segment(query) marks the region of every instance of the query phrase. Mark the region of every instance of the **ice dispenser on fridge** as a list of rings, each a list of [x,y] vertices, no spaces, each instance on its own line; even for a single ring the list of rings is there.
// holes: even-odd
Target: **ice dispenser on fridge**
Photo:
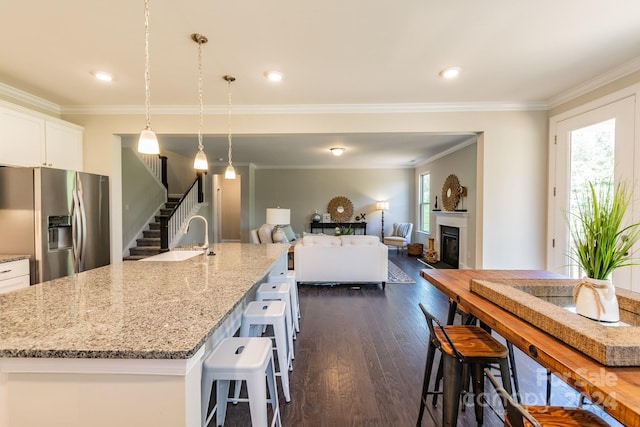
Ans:
[[[72,249],[72,234],[71,215],[62,215],[60,216],[48,216],[48,248],[50,251],[55,250],[68,249]]]

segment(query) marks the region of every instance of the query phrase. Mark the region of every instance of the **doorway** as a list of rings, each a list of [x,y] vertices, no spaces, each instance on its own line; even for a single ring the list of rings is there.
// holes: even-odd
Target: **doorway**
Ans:
[[[568,221],[576,210],[575,201],[577,196],[591,181],[595,184],[606,183],[613,185],[622,180],[634,184],[634,133],[635,95],[625,98],[551,124],[552,133],[555,124],[555,136],[550,152],[550,181],[552,185],[552,192],[549,205],[549,226],[551,247],[548,258],[548,268],[574,278],[578,278],[583,274],[569,257],[571,250],[571,242]],[[613,280],[617,283],[631,283],[631,270],[626,268],[616,270]]]
[[[213,212],[213,241],[217,243],[230,242],[241,242],[241,180],[239,175],[233,180],[225,179],[223,175],[219,174],[214,174],[212,178],[213,182],[212,188]]]

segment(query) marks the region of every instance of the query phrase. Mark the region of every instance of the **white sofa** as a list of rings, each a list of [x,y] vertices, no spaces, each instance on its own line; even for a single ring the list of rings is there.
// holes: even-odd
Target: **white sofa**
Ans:
[[[294,263],[297,281],[310,283],[381,283],[384,290],[388,276],[388,248],[382,244],[377,236],[363,235],[332,236],[320,235],[306,235],[303,239],[297,242],[294,249]]]

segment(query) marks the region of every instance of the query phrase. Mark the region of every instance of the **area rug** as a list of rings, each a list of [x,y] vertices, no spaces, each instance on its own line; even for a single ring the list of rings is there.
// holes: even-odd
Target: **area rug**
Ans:
[[[406,284],[415,284],[416,282],[408,275],[396,265],[392,262],[388,260],[388,278],[387,283]]]

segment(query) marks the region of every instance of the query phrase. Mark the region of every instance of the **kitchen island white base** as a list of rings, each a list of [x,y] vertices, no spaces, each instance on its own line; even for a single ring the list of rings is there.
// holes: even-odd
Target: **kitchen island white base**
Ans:
[[[196,257],[179,262],[116,264],[0,296],[0,335],[0,427],[62,426],[67,427],[110,427],[114,426],[201,427],[201,378],[202,362],[223,338],[234,335],[240,326],[242,313],[270,272],[286,270],[287,245],[224,244],[215,246],[216,257]],[[82,357],[86,353],[95,357]]]
[[[13,427],[46,425],[59,426],[200,426],[200,383],[203,348],[193,358],[186,360],[168,360],[44,359],[3,359],[0,363],[0,425]]]

